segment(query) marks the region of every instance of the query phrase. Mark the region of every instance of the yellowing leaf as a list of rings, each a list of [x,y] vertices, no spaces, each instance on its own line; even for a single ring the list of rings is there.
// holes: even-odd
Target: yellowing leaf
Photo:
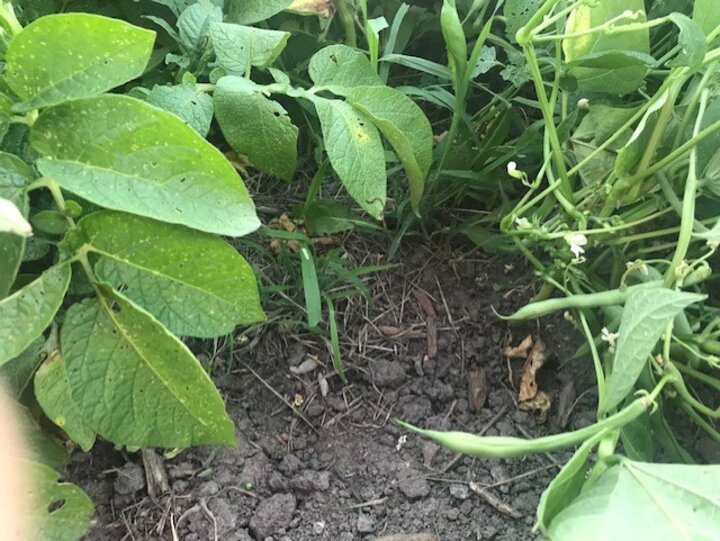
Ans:
[[[286,10],[305,15],[316,15],[324,18],[328,18],[333,14],[334,10],[331,0],[294,0]]]

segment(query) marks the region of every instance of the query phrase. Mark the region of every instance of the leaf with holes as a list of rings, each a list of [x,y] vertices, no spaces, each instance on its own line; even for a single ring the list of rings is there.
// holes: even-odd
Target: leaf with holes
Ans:
[[[34,379],[34,386],[35,396],[39,404],[48,418],[59,427],[86,452],[91,449],[95,441],[95,432],[85,423],[81,410],[71,395],[65,365],[61,356],[56,350],[43,364],[36,373]]]
[[[23,466],[29,474],[32,484],[30,491],[32,506],[29,515],[34,522],[38,531],[37,540],[70,541],[75,541],[83,536],[90,527],[94,508],[91,500],[80,488],[73,484],[60,481],[60,475],[51,468],[44,464],[26,461]]]
[[[62,264],[51,267],[35,280],[13,294],[0,301],[0,365],[21,354],[50,324],[61,304],[67,290],[71,276],[70,265]]]
[[[298,128],[293,124],[284,108],[277,102],[266,97],[259,86],[247,79],[235,76],[225,76],[218,81],[214,94],[214,100],[217,120],[224,135],[230,145],[236,152],[246,155],[252,164],[258,168],[288,181],[292,179],[297,163]]]
[[[327,153],[333,168],[349,193],[362,208],[377,219],[381,219],[386,199],[387,181],[383,146],[378,131],[369,118],[343,101],[314,97],[313,102],[318,112]]]
[[[66,103],[43,112],[33,126],[31,133],[31,145],[43,157],[36,162],[41,173],[54,179],[65,189],[98,205],[218,234],[240,236],[255,230],[259,225],[254,206],[242,181],[233,167],[220,152],[174,115],[127,96],[107,95]]]
[[[89,426],[101,436],[120,446],[181,448],[193,445],[208,444],[235,445],[234,427],[224,410],[224,403],[206,372],[185,345],[161,325],[154,317],[124,296],[100,283],[97,298],[86,299],[67,310],[61,331],[61,353],[65,361],[71,392]]]
[[[181,85],[165,86],[155,85],[143,99],[152,105],[165,110],[177,116],[186,124],[192,128],[202,137],[206,137],[210,129],[213,116],[213,100],[209,95],[197,91],[194,85],[182,84]]]
[[[315,85],[325,88],[338,95],[346,95],[352,88],[360,86],[383,86],[383,82],[372,67],[368,58],[362,53],[350,47],[338,44],[326,47],[317,52],[310,60],[309,73]]]
[[[408,97],[398,90],[385,86],[375,87],[356,87],[348,95],[347,100],[355,108],[372,120],[392,146],[400,159],[407,173],[413,210],[419,214],[419,207],[424,188],[424,183],[430,168],[432,160],[433,136],[432,127],[421,109]]]
[[[215,23],[211,26],[210,37],[219,65],[231,73],[246,74],[251,67],[266,68],[273,63],[285,47],[290,36],[289,32],[277,31],[227,23]]]
[[[546,0],[507,0],[503,6],[503,14],[506,19],[506,26],[505,31],[507,36],[511,41],[515,42],[515,36],[518,30],[530,21],[531,18],[535,13],[543,4]]]
[[[6,55],[5,79],[10,88],[24,101],[14,107],[19,111],[26,111],[58,104],[69,100],[101,94],[137,77],[143,73],[152,52],[155,36],[154,32],[131,25],[122,21],[85,13],[72,13],[47,16],[36,20],[21,31],[11,42]]]
[[[88,216],[80,221],[79,226],[91,251],[100,255],[94,266],[98,278],[123,291],[124,295],[150,312],[171,331],[178,335],[209,338],[230,334],[237,325],[249,325],[266,319],[261,307],[255,276],[250,266],[234,248],[215,236],[174,225],[164,224],[145,218],[109,211],[103,211]]]

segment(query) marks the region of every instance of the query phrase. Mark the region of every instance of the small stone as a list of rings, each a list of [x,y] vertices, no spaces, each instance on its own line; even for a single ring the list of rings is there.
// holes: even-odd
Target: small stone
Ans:
[[[375,520],[371,516],[364,514],[359,514],[357,521],[357,528],[360,533],[371,533],[374,529]]]
[[[425,479],[419,478],[408,478],[399,480],[398,487],[409,500],[416,500],[427,496],[430,492],[430,488],[428,483]]]
[[[133,494],[142,490],[145,488],[145,477],[143,468],[136,464],[132,463],[128,463],[118,470],[118,476],[113,483],[116,494],[127,495]]]
[[[449,520],[453,521],[457,520],[460,514],[460,511],[456,508],[452,508],[447,511],[446,515]]]
[[[287,527],[291,521],[297,505],[295,497],[290,494],[277,494],[259,503],[250,521],[250,528],[258,539],[265,539],[269,536]]]
[[[301,469],[303,465],[299,458],[297,458],[294,454],[288,453],[290,454],[285,455],[282,460],[278,466],[279,471],[287,475],[293,475]]]
[[[304,493],[309,493],[319,491],[327,491],[330,487],[330,472],[326,471],[322,471],[304,470],[293,477],[289,483],[289,487],[293,490]]]
[[[354,541],[354,537],[352,533],[348,532],[342,532],[340,536],[339,541]]]
[[[314,403],[309,406],[306,410],[306,415],[310,418],[316,418],[320,416],[325,412],[325,408],[322,404]]]
[[[371,379],[372,383],[379,387],[396,387],[402,383],[406,377],[405,369],[401,363],[397,361],[389,361],[383,359],[371,362],[370,367]]]
[[[325,528],[325,522],[323,521],[318,521],[313,523],[313,532],[317,535],[321,535],[323,532]]]
[[[450,495],[459,500],[465,500],[469,498],[469,490],[468,486],[463,484],[456,483],[450,485]]]
[[[208,497],[217,494],[219,491],[219,487],[217,482],[212,480],[202,484],[199,488],[198,492],[201,497]]]

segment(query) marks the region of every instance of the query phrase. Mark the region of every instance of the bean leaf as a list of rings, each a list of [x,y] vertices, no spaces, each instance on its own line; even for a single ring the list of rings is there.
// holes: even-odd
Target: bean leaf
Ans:
[[[367,116],[355,110],[347,103],[343,101],[314,97],[313,100],[320,120],[327,153],[333,168],[350,194],[361,207],[377,219],[381,219],[386,199],[387,181],[383,146],[378,131]]]
[[[603,412],[607,412],[619,405],[632,390],[657,342],[669,323],[687,306],[705,299],[704,295],[676,291],[663,288],[639,289],[632,292],[624,306],[612,371],[607,383],[607,395],[601,407]]]
[[[605,51],[623,51],[648,55],[650,51],[648,28],[643,28],[627,32],[615,33],[598,32],[564,40],[562,45],[566,62],[571,63],[591,53],[599,53]],[[642,64],[626,64],[622,62],[614,67],[572,67],[568,70],[577,80],[579,90],[601,92],[619,95],[625,95],[637,89],[644,79],[648,67]],[[641,16],[632,22],[638,23],[646,20],[643,0],[607,0],[593,4],[580,5],[574,10],[568,20],[566,33],[579,33],[600,25],[626,11],[639,12]]]
[[[284,108],[277,102],[266,97],[258,86],[245,78],[234,76],[225,76],[218,81],[214,94],[216,117],[224,136],[235,151],[248,157],[251,163],[259,169],[275,175],[286,180],[291,180],[297,165],[297,152],[298,128],[293,124]]]
[[[658,541],[692,540],[696,541],[716,539],[720,526],[720,500],[716,489],[720,481],[720,465],[705,466],[643,463],[624,459],[617,465],[611,467],[587,490],[556,516],[546,531],[547,537],[556,541],[574,541],[578,540],[597,541],[612,539],[651,539]]]
[[[155,36],[154,32],[134,26],[122,21],[85,13],[69,13],[43,17],[31,23],[14,38],[8,47],[5,74],[6,81],[12,90],[24,101],[14,107],[19,111],[26,111],[57,104],[74,99],[92,96],[105,92],[137,77],[143,73],[152,52]]]
[[[0,152],[0,197],[7,199],[14,203],[26,219],[28,217],[29,209],[29,201],[25,189],[32,179],[32,169],[21,160],[12,154]],[[26,237],[8,233],[0,233],[0,299],[6,296],[11,289],[24,255],[26,243]]]
[[[70,266],[66,264],[62,264],[51,267],[35,280],[13,294],[0,301],[0,365],[21,354],[50,324],[61,304],[68,287],[71,275]]]
[[[184,447],[203,444],[235,444],[234,426],[224,411],[224,403],[207,374],[186,346],[168,331],[151,315],[122,295],[101,284],[98,298],[87,299],[71,307],[66,314],[61,333],[61,351],[66,364],[68,379],[73,397],[80,407],[87,422],[98,434],[118,445],[130,447]]]
[[[98,205],[218,234],[240,236],[255,230],[259,225],[254,206],[242,181],[232,166],[219,151],[174,115],[127,96],[107,95],[75,101],[49,109],[42,113],[31,130],[31,145],[44,157],[38,160],[38,168],[45,175],[52,177],[64,188]]]
[[[94,267],[99,278],[122,290],[124,295],[150,312],[174,334],[207,338],[229,334],[238,325],[246,325],[264,320],[255,277],[250,266],[234,248],[215,236],[174,225],[160,223],[149,219],[110,211],[103,211],[88,216],[78,223],[91,251],[101,254]]]
[[[704,32],[698,24],[684,14],[673,12],[667,16],[679,29],[678,43],[681,49],[679,53],[667,64],[670,66],[687,66],[694,69],[700,66],[704,60],[707,49]]]
[[[95,433],[85,422],[80,408],[71,395],[65,365],[61,356],[56,350],[45,362],[35,374],[34,383],[35,397],[49,419],[67,433],[69,437],[79,444],[82,449],[87,452],[91,449],[95,441]]]
[[[272,16],[289,7],[293,0],[229,0],[228,11],[228,18],[231,22],[243,24],[253,24],[265,20]]]
[[[386,86],[356,87],[348,95],[348,103],[372,120],[393,147],[407,172],[413,209],[417,214],[424,187],[424,183],[430,168],[432,157],[433,135],[431,125],[420,108],[409,98],[398,90]]]
[[[694,0],[693,19],[695,23],[699,25],[705,35],[708,35],[720,25],[720,4],[715,0]]]
[[[143,99],[150,104],[165,110],[177,116],[185,123],[203,137],[208,136],[213,116],[213,102],[211,97],[204,93],[196,91],[195,86],[188,84],[168,86],[156,85]]]

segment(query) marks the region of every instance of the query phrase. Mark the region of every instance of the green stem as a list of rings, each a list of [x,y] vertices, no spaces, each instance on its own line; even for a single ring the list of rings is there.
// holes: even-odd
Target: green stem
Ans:
[[[338,15],[345,34],[345,39],[346,45],[354,48],[357,47],[357,36],[355,26],[354,8],[350,0],[331,0],[334,6]]]

